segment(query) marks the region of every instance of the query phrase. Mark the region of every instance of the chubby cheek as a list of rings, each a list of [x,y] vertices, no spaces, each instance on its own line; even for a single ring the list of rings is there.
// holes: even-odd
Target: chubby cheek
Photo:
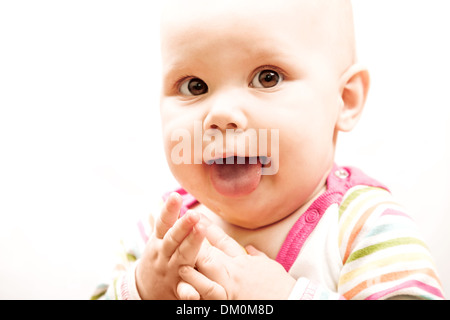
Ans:
[[[209,184],[208,181],[203,164],[196,164],[196,161],[201,161],[201,157],[195,155],[193,141],[193,136],[188,127],[173,127],[173,129],[169,126],[164,126],[163,129],[164,149],[167,163],[174,177],[184,189],[191,193],[197,193],[199,189]]]
[[[334,145],[333,141],[334,127],[330,122],[323,119],[315,121],[312,116],[307,122],[300,118],[299,121],[286,121],[285,126],[280,132],[280,149],[279,153],[280,169],[280,174],[279,178],[282,179],[286,190],[295,190],[296,194],[303,200],[307,199],[315,189],[333,162],[334,156]]]

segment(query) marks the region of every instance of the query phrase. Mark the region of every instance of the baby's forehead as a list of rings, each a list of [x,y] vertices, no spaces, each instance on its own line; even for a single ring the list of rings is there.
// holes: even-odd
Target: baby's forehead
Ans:
[[[247,36],[250,41],[255,41],[255,36],[267,34],[283,37],[290,37],[292,41],[302,42],[306,45],[322,45],[322,50],[337,51],[333,47],[338,45],[342,56],[354,55],[354,40],[352,10],[350,0],[281,0],[277,1],[259,0],[190,0],[168,0],[163,11],[161,28],[162,34],[163,50],[164,52],[164,42],[172,44],[178,43],[173,39],[188,39],[198,41],[205,35],[212,35],[217,38],[224,38],[228,35],[238,34],[242,40]],[[192,34],[199,35],[193,39]],[[343,57],[346,61],[348,57]]]
[[[234,18],[258,19],[263,14],[271,13],[275,19],[284,13],[288,13],[292,16],[297,17],[296,21],[300,23],[305,20],[318,20],[321,16],[325,19],[329,20],[330,16],[343,16],[343,11],[347,16],[347,12],[352,9],[350,0],[280,0],[276,1],[270,0],[226,0],[192,0],[188,1],[184,0],[166,0],[164,4],[163,15],[163,21],[181,22],[188,20],[206,18],[212,18],[221,20],[225,19]],[[273,23],[276,21],[268,21],[268,23]]]

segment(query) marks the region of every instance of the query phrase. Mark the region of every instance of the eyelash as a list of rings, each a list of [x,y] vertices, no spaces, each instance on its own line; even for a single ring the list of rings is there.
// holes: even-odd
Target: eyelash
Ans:
[[[248,87],[252,87],[251,83],[256,75],[261,72],[265,70],[272,70],[276,72],[280,75],[282,76],[283,81],[286,81],[287,77],[287,73],[281,68],[273,65],[262,65],[253,71],[248,81]],[[198,78],[198,77],[191,75],[187,75],[187,74],[180,77],[175,81],[174,86],[174,90],[179,93],[180,93],[181,86],[188,80]]]
[[[287,78],[287,74],[286,73],[282,68],[272,65],[265,65],[258,67],[251,75],[249,80],[251,81],[248,83],[251,83],[252,79],[259,73],[265,70],[271,70],[276,72],[280,75],[285,79]]]
[[[174,91],[180,92],[179,91],[181,87],[184,82],[190,79],[193,79],[197,77],[190,75],[184,75],[180,77],[176,80],[173,87]]]
[[[260,73],[263,71],[268,70],[274,71],[280,76],[282,80],[280,81],[284,81],[287,79],[287,75],[285,71],[279,67],[278,67],[271,65],[265,65],[258,67],[251,75],[249,81],[249,87],[253,87],[252,84],[253,79]],[[269,89],[271,88],[267,88],[265,89]]]

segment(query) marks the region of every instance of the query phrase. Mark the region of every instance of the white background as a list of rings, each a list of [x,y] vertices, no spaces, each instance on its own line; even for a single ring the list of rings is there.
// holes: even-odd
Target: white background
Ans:
[[[160,84],[158,12],[153,1],[78,0],[0,1],[0,299],[87,299],[97,283],[111,268],[111,257],[120,232],[138,216],[148,212],[161,193],[173,187],[175,183],[167,168],[161,145],[158,98]],[[449,256],[450,198],[450,93],[449,0],[354,0],[354,7],[360,60],[371,69],[372,87],[364,116],[356,130],[340,137],[337,159],[338,164],[357,166],[389,186],[419,224],[434,256],[446,292],[450,292]]]

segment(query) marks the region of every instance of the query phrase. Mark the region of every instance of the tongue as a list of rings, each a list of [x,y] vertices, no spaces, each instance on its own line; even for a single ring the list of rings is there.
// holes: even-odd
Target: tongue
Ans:
[[[250,164],[249,158],[246,158],[245,164],[238,164],[235,157],[234,164],[226,164],[227,161],[224,161],[224,164],[219,164],[213,163],[211,166],[211,170],[210,177],[213,185],[217,192],[228,197],[237,197],[244,196],[251,193],[258,187],[261,177],[262,164],[258,161],[254,164]]]

